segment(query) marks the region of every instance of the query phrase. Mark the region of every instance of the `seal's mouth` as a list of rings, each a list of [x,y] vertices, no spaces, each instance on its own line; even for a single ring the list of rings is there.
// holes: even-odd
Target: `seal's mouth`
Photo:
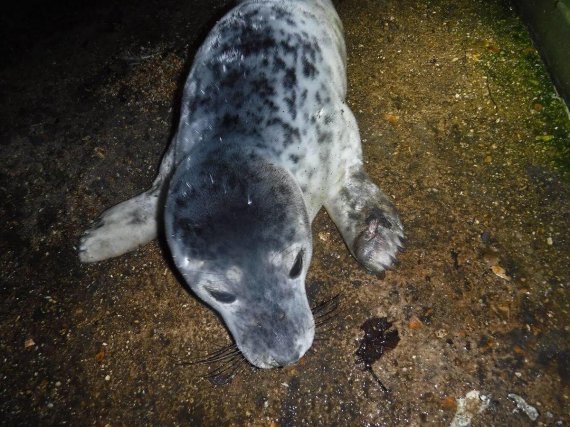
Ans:
[[[247,351],[243,351],[244,356],[248,359],[251,364],[259,368],[266,369],[284,367],[297,363],[311,347],[315,340],[320,341],[328,339],[325,334],[333,329],[334,323],[339,313],[341,294],[337,294],[332,297],[316,304],[310,308],[312,316],[311,322],[310,341],[303,342],[303,337],[307,335],[306,333],[300,335],[299,341],[297,341],[289,349],[283,350],[283,353],[276,352],[275,349],[269,349],[263,358],[248,357]]]
[[[183,362],[178,365],[203,365],[207,366],[208,372],[201,377],[208,379],[213,385],[224,385],[230,383],[233,379],[237,375],[248,368],[260,368],[265,369],[281,367],[284,366],[276,360],[266,362],[251,363],[244,355],[235,342],[231,344],[220,348],[200,359],[189,362]],[[339,313],[339,310],[342,294],[336,294],[331,298],[314,305],[311,309],[314,318],[315,332],[314,341],[326,341],[329,339],[326,335],[332,328]]]

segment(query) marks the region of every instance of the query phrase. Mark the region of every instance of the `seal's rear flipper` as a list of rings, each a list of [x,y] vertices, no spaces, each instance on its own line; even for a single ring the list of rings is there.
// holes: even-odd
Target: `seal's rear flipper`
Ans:
[[[80,242],[79,257],[82,262],[94,262],[121,255],[149,242],[156,238],[157,232],[158,201],[160,193],[160,187],[153,187],[152,189],[117,205],[105,211],[100,217],[82,237]]]
[[[353,256],[371,272],[379,273],[390,267],[395,261],[396,255],[401,246],[404,237],[403,228],[395,208],[388,198],[370,179],[362,169],[358,169],[350,174],[338,193],[325,203],[325,207],[340,231]]]

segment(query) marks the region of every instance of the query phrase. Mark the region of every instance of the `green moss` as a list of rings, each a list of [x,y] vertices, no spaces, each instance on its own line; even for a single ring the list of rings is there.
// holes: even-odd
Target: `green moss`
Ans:
[[[535,145],[537,153],[547,151],[565,180],[570,180],[570,119],[564,103],[557,95],[544,65],[538,53],[533,47],[527,30],[513,12],[510,18],[505,21],[486,22],[492,29],[493,40],[487,42],[481,57],[481,63],[486,75],[490,78],[495,91],[494,96],[501,113],[508,120],[525,120],[527,128],[532,129],[533,134],[525,137],[525,143]],[[525,103],[516,109],[507,102],[510,94],[514,94]],[[503,98],[506,102],[501,105]]]

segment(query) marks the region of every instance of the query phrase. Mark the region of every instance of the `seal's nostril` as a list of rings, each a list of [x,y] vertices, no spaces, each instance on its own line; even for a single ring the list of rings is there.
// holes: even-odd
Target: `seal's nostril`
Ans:
[[[301,353],[300,351],[296,351],[293,355],[291,359],[291,363],[297,362],[301,357]]]
[[[297,362],[301,357],[301,352],[299,351],[295,351],[295,352],[288,355],[282,356],[280,355],[273,358],[273,359],[277,365],[283,367]]]

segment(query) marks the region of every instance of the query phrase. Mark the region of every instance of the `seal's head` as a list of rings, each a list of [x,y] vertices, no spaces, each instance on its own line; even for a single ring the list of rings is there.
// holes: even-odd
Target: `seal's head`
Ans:
[[[165,228],[167,240],[176,265],[193,291],[221,315],[234,338],[238,347],[251,364],[261,368],[283,366],[296,362],[311,346],[314,335],[314,322],[305,291],[305,278],[312,252],[312,243],[310,223],[301,190],[289,172],[266,161],[221,152],[204,158],[188,158],[179,165],[172,179],[167,197],[165,212]]]

